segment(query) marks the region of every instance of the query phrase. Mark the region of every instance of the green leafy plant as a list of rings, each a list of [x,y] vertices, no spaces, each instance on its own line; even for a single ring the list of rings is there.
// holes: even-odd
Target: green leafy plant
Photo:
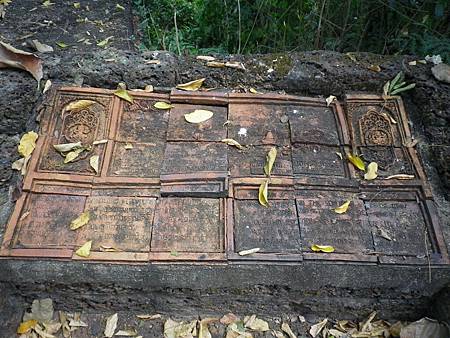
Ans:
[[[415,87],[415,83],[413,83],[407,84],[404,80],[404,74],[403,72],[399,72],[392,80],[386,82],[386,83],[383,88],[383,94],[386,96],[392,96],[411,89]]]

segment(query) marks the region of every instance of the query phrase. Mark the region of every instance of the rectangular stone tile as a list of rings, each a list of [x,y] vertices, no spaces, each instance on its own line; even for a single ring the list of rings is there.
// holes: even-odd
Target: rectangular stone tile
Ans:
[[[218,142],[227,137],[227,129],[225,123],[228,118],[228,111],[227,107],[221,106],[198,105],[188,104],[183,104],[175,103],[173,108],[170,111],[169,124],[167,140],[172,141],[214,141]],[[197,124],[190,123],[186,121],[184,115],[192,112],[196,110],[207,110],[213,112],[214,115],[207,121]]]
[[[357,254],[364,254],[373,251],[373,247],[370,228],[362,201],[355,197],[355,193],[328,190],[297,190],[297,208],[303,243],[303,247],[305,251],[310,251],[313,244],[334,246],[336,253]],[[335,213],[334,209],[352,198],[352,201],[346,213],[340,214]]]
[[[228,149],[228,156],[230,172],[232,177],[259,176],[265,176],[263,169],[266,161],[266,156],[272,146],[266,146],[260,146],[250,147],[244,150],[240,150],[231,146]],[[287,147],[277,147],[277,156],[272,171],[272,176],[292,176],[291,148],[286,146]]]
[[[86,196],[74,196],[59,194],[37,194],[31,193],[27,202],[22,210],[16,229],[16,234],[13,247],[18,248],[57,249],[58,248],[72,248],[75,244],[76,235],[69,227],[71,221],[78,217],[83,211],[86,199]]]
[[[124,177],[124,181],[126,177],[134,177],[147,178],[154,177],[156,178],[160,176],[164,153],[165,143],[164,141],[158,141],[154,143],[136,143],[114,142],[114,148],[112,154],[111,162],[108,171],[108,175],[113,176]]]
[[[156,198],[142,197],[91,196],[87,200],[85,210],[90,213],[90,218],[89,223],[77,231],[77,244],[81,245],[89,240],[93,240],[92,249],[98,251],[101,246],[108,246],[120,250],[128,252],[148,252],[150,248],[151,233],[151,229],[153,221]]]
[[[343,133],[338,128],[337,117],[331,107],[313,107],[304,105],[306,106],[297,106],[290,109],[288,113],[290,130],[292,143],[309,143],[320,144],[337,145],[341,144],[341,140],[340,133]]]
[[[119,118],[117,134],[115,138],[116,140],[126,142],[151,143],[157,143],[166,139],[169,116],[169,111],[155,108],[154,104],[159,101],[169,102],[166,96],[161,97],[140,99],[135,99],[133,104],[125,102],[122,107],[122,111]]]
[[[345,153],[343,147],[311,144],[297,144],[292,148],[293,168],[294,175],[299,176],[308,175],[334,177],[348,177],[348,169],[346,161],[340,158],[337,153],[340,153],[345,160]]]
[[[274,253],[278,254],[297,253],[301,253],[301,243],[299,227],[296,213],[294,200],[269,200],[270,206],[271,207],[267,208],[259,204],[258,200],[234,200],[234,242],[235,252],[256,248],[260,248],[260,253]]]
[[[184,197],[186,198],[171,197],[165,198],[163,197],[158,200],[152,235],[151,246],[151,252],[171,252],[176,256],[176,252],[185,253],[211,253],[224,252],[224,217],[220,199],[198,198]]]

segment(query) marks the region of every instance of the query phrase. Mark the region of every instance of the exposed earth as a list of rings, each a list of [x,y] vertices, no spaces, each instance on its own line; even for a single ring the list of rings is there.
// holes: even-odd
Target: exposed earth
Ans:
[[[240,315],[260,314],[277,328],[283,320],[288,320],[296,333],[306,335],[311,325],[326,317],[364,320],[372,310],[377,310],[381,318],[392,320],[416,320],[426,315],[449,321],[450,305],[449,301],[450,271],[447,265],[432,265],[431,282],[428,265],[409,266],[405,264],[374,266],[340,263],[336,264],[270,265],[216,266],[186,264],[135,266],[37,260],[1,259],[0,264],[0,337],[13,337],[25,309],[35,299],[49,297],[54,300],[56,309],[72,312],[82,311],[91,328],[78,331],[73,337],[96,337],[101,335],[105,316],[121,310],[120,323],[135,327],[137,313],[162,313],[166,316],[188,320],[209,316],[219,317],[230,311]],[[415,88],[402,94],[412,133],[419,141],[416,146],[431,186],[446,244],[450,251],[450,207],[448,201],[450,194],[450,110],[449,105],[450,85],[437,81],[430,71],[432,64],[408,64],[422,58],[415,56],[385,56],[362,53],[348,55],[327,51],[244,56],[232,55],[215,57],[221,60],[242,62],[246,70],[208,67],[193,56],[179,56],[160,51],[138,51],[139,35],[135,28],[137,20],[128,1],[121,3],[122,9],[107,0],[85,0],[78,9],[69,1],[56,2],[48,7],[41,6],[41,1],[13,1],[6,9],[5,19],[0,20],[0,39],[18,48],[32,52],[29,42],[34,39],[52,46],[55,50],[50,53],[37,53],[44,63],[43,84],[50,79],[54,86],[76,86],[115,89],[121,81],[131,89],[154,85],[155,92],[167,93],[178,84],[205,76],[204,87],[226,91],[245,92],[252,88],[259,91],[325,98],[333,94],[343,101],[347,93],[381,94],[383,85],[400,71],[405,73],[407,82],[417,83]],[[18,159],[17,145],[23,132],[38,128],[39,107],[43,97],[33,78],[26,72],[2,68],[0,79],[2,94],[0,98],[0,142],[1,146],[0,181],[0,242],[21,187],[20,175],[11,169],[11,164]],[[162,321],[139,323],[143,337],[161,337]],[[96,44],[113,35],[104,48]],[[219,327],[213,336],[221,336],[225,327]],[[300,323],[299,315],[305,316],[308,323]],[[380,72],[368,69],[374,65],[380,66]],[[62,48],[56,42],[62,42],[69,46]]]

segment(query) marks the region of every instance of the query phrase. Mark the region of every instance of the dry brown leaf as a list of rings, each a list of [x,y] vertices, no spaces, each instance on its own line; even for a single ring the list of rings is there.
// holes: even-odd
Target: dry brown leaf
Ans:
[[[225,63],[222,62],[210,61],[206,63],[206,66],[216,68],[223,68],[225,67]]]
[[[291,329],[288,323],[284,322],[283,321],[281,328],[289,337],[290,338],[297,338],[296,336]]]
[[[331,253],[335,251],[335,250],[333,246],[324,245],[320,245],[314,244],[312,245],[311,246],[311,250],[315,252],[318,252]]]
[[[95,156],[91,156],[89,161],[90,165],[98,175],[99,171],[99,155],[93,155]]]
[[[10,45],[6,43],[0,41],[0,68],[15,68],[22,69],[28,71],[38,82],[38,86],[43,75],[42,60],[37,56],[33,54],[17,49]]]
[[[18,146],[18,151],[21,156],[25,158],[31,156],[36,146],[36,141],[38,138],[38,134],[33,131],[30,131],[22,136],[20,142]]]
[[[201,79],[194,80],[186,83],[177,85],[176,88],[187,91],[197,91],[202,85],[205,80],[205,78],[201,78]]]
[[[260,251],[260,248],[251,248],[253,249],[243,250],[238,252],[239,255],[242,256],[250,255],[256,253]]]
[[[208,61],[214,61],[215,59],[215,57],[210,56],[206,56],[200,55],[196,57],[197,60]]]
[[[104,336],[110,338],[113,336],[115,331],[117,327],[118,318],[118,314],[116,313],[107,318],[106,324],[104,332]]]
[[[309,332],[310,334],[313,338],[319,335],[320,333],[326,325],[328,321],[328,319],[327,318],[322,321],[312,326],[311,327]]]
[[[242,150],[243,150],[246,148],[239,143],[233,139],[222,139],[221,142],[228,144],[226,145],[234,146],[239,149]]]
[[[239,317],[233,314],[233,313],[229,313],[225,315],[220,319],[220,323],[225,324],[223,325],[228,325],[235,322],[239,321]]]
[[[88,256],[89,258],[91,248],[92,246],[92,241],[87,241],[87,242],[83,244],[80,248],[76,250],[75,254],[81,257],[87,258]]]
[[[334,212],[339,214],[343,214],[343,213],[347,212],[348,209],[351,202],[351,200],[348,200],[338,207],[334,209]]]
[[[190,113],[186,113],[184,116],[185,120],[190,123],[196,124],[204,122],[208,120],[213,116],[213,112],[206,110],[199,109],[194,111]]]
[[[90,214],[89,211],[84,211],[86,212],[81,213],[78,217],[71,222],[70,227],[71,230],[75,230],[82,227],[88,223],[90,218]]]
[[[269,207],[268,198],[268,188],[269,180],[267,179],[260,184],[258,196],[259,202],[262,206]]]
[[[367,170],[365,174],[364,175],[364,179],[367,180],[373,180],[376,178],[377,178],[378,165],[376,162],[372,162],[367,166]]]
[[[37,40],[32,40],[31,43],[32,47],[37,51],[41,53],[47,53],[52,52],[54,51],[53,47],[50,46],[46,44],[44,44]]]

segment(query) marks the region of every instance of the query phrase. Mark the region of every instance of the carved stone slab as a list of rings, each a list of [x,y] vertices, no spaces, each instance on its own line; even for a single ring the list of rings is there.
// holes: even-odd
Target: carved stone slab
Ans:
[[[168,94],[132,92],[135,101],[131,104],[113,95],[113,91],[90,88],[57,88],[52,90],[43,105],[38,141],[23,182],[23,191],[9,220],[0,251],[0,258],[38,258],[140,263],[174,261],[216,261],[234,264],[265,262],[280,264],[302,264],[303,260],[351,262],[378,264],[450,264],[446,246],[432,194],[422,167],[414,148],[406,114],[399,98],[388,99],[369,95],[348,95],[342,103],[336,100],[328,106],[323,98],[308,98],[277,94],[250,94],[215,92],[184,92],[175,90]],[[379,170],[377,179],[370,181],[346,159],[348,153],[360,154],[366,164],[377,161]],[[64,164],[64,157],[53,148],[55,144],[80,142],[85,149],[75,161]],[[214,117],[199,124],[188,123],[183,116],[197,109],[211,110]],[[270,147],[277,147],[277,155],[270,178],[262,170]],[[72,232],[68,225],[84,211],[90,211],[90,221],[81,228]],[[265,208],[258,201],[259,186],[269,179],[268,197],[270,206]],[[89,258],[77,257],[75,249],[92,239],[92,249]],[[334,253],[318,253],[311,250],[313,244],[334,246]],[[350,199],[348,211],[339,215],[332,210]],[[227,137],[243,144],[244,150],[221,142]],[[155,102],[168,102],[174,107],[164,110],[155,108]],[[387,177],[395,174],[412,174],[410,181]],[[259,247],[258,253],[243,256],[239,252]],[[99,165],[96,171],[90,163],[93,156],[98,156]],[[79,109],[73,104],[79,100],[90,100]]]

